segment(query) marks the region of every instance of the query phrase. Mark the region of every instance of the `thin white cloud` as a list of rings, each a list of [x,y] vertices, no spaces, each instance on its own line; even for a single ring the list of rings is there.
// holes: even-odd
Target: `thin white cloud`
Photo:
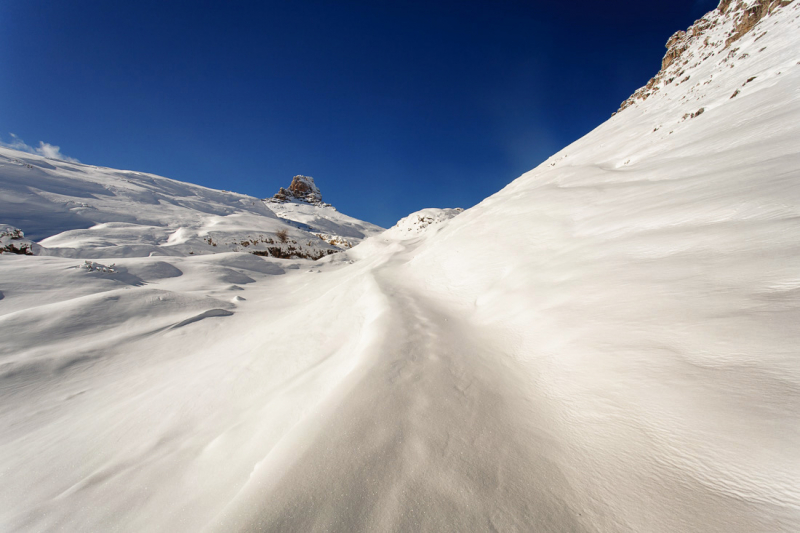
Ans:
[[[27,144],[14,133],[10,133],[11,138],[11,142],[7,143],[0,140],[0,146],[29,153],[43,156],[47,158],[60,160],[79,164],[79,160],[65,155],[60,152],[61,147],[40,141],[38,147],[33,147]]]

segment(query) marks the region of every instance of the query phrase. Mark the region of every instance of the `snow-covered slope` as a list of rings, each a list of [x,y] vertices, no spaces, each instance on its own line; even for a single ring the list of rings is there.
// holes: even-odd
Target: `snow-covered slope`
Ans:
[[[706,35],[698,34],[647,100],[638,99],[605,124],[454,221],[418,249],[406,276],[416,275],[429,298],[447,302],[490,341],[503,365],[526,378],[518,418],[527,418],[539,440],[528,452],[558,474],[547,477],[530,468],[528,484],[545,478],[551,498],[559,498],[584,529],[606,531],[684,531],[755,532],[796,531],[800,524],[800,201],[800,3],[794,2],[774,11],[725,49],[748,3],[711,13],[698,23]],[[666,84],[677,67],[687,82]],[[537,509],[539,498],[526,499],[519,491],[520,502]],[[569,526],[550,523],[550,531],[572,530]],[[517,513],[516,529],[523,530],[523,514]]]
[[[691,83],[652,84],[612,119],[482,203],[449,219],[446,211],[423,212],[351,249],[315,262],[237,254],[120,258],[113,267],[86,266],[74,258],[0,254],[0,529],[5,531],[551,531],[552,532],[795,532],[800,521],[800,2],[723,2],[708,43],[730,40],[750,8],[767,14],[729,46],[690,41],[680,55]]]
[[[103,168],[51,159],[0,147],[0,222],[21,229],[25,235],[41,244],[40,254],[91,258],[144,256],[154,253],[160,255],[180,255],[214,253],[225,251],[257,251],[271,253],[316,257],[348,247],[317,235],[337,230],[348,236],[347,245],[355,244],[368,235],[380,232],[382,228],[342,215],[329,206],[307,204],[306,224],[296,224],[269,208],[276,205],[247,195],[210,189],[149,174]],[[280,240],[278,233],[286,231],[286,240]]]

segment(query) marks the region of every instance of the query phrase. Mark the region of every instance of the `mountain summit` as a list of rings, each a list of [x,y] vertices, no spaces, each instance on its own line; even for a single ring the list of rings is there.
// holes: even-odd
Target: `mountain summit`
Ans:
[[[328,206],[331,204],[322,204],[322,195],[313,178],[308,176],[296,175],[293,178],[288,190],[282,187],[278,190],[280,191],[274,195],[273,200],[281,202],[296,200],[315,205],[323,205]]]

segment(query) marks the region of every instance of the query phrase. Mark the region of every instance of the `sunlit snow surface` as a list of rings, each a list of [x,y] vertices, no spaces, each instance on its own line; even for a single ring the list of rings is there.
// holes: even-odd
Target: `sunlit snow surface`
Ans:
[[[673,86],[622,113],[479,205],[450,219],[446,212],[429,212],[435,223],[410,231],[400,226],[319,262],[266,259],[245,254],[94,259],[115,271],[88,270],[81,259],[0,255],[0,531],[304,531],[792,532],[800,527],[800,360],[800,3],[795,2],[765,20],[767,36],[747,35],[735,45],[750,56],[719,65],[716,57],[692,70],[692,83]],[[702,106],[703,115],[682,120]]]

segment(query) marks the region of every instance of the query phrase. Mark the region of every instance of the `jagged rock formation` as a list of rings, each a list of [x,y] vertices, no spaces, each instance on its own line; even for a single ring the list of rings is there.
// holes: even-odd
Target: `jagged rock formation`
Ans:
[[[322,196],[312,177],[300,175],[294,176],[288,189],[281,187],[271,200],[281,202],[285,202],[293,200],[298,200],[306,202],[310,204],[319,205],[329,205],[322,202]]]
[[[754,30],[765,17],[781,7],[791,4],[794,0],[735,0],[721,0],[718,7],[697,21],[686,31],[675,32],[666,43],[667,52],[662,61],[662,67],[658,74],[621,104],[618,113],[640,101],[646,100],[651,96],[677,80],[677,85],[689,81],[691,74],[686,72],[696,65],[722,52],[744,36]],[[723,39],[716,38],[719,32],[715,32],[715,40],[711,39],[709,33],[724,25]],[[737,50],[730,50],[729,57],[734,56]],[[698,53],[687,52],[690,48]],[[697,61],[691,65],[692,59]]]

